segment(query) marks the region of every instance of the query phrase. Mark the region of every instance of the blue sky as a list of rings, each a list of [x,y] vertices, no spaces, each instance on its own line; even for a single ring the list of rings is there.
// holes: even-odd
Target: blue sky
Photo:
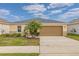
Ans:
[[[41,18],[53,20],[63,21],[67,22],[73,20],[74,19],[78,19],[79,17],[79,4],[77,3],[1,3],[0,6],[0,18],[2,18],[9,21],[20,21],[29,19],[34,18]]]

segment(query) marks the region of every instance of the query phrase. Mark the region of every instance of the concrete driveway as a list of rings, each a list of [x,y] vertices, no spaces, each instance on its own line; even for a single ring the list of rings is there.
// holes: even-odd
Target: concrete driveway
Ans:
[[[61,36],[41,36],[40,39],[40,55],[43,56],[48,56],[61,55],[67,55],[65,56],[70,55],[79,55],[79,41],[78,41],[68,38]]]

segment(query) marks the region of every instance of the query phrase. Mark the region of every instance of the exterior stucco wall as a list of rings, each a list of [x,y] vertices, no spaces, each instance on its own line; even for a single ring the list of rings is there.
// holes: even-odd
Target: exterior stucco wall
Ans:
[[[22,29],[21,27],[22,32],[23,32],[26,25],[21,25]]]
[[[10,33],[12,33],[17,32],[17,25],[9,25],[10,29]]]
[[[67,25],[63,25],[63,36],[66,36],[67,34]]]
[[[68,26],[68,33],[79,34],[79,24],[71,24],[69,25]],[[76,30],[76,32],[73,31]]]
[[[9,25],[10,29],[10,33],[17,33],[18,32],[17,27],[20,26],[21,26],[21,32],[23,32],[25,25],[20,25],[12,24],[14,25]]]
[[[42,23],[42,26],[62,26],[66,24],[63,23]]]
[[[0,25],[0,34],[10,33],[9,32],[10,28],[9,30],[9,25],[1,24]]]
[[[3,25],[3,27],[5,31],[4,33],[9,33],[10,30],[9,25]]]

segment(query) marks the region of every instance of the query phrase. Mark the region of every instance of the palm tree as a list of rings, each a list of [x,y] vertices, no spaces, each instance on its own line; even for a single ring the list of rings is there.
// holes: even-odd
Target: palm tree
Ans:
[[[38,31],[41,27],[41,23],[37,21],[33,20],[30,22],[29,22],[27,26],[26,26],[29,31],[29,32],[32,37],[33,38],[34,38],[39,35],[39,32]]]

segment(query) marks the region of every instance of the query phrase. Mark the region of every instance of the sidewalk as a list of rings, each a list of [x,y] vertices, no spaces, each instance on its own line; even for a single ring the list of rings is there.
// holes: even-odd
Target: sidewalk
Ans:
[[[0,53],[39,53],[39,46],[0,46]]]

